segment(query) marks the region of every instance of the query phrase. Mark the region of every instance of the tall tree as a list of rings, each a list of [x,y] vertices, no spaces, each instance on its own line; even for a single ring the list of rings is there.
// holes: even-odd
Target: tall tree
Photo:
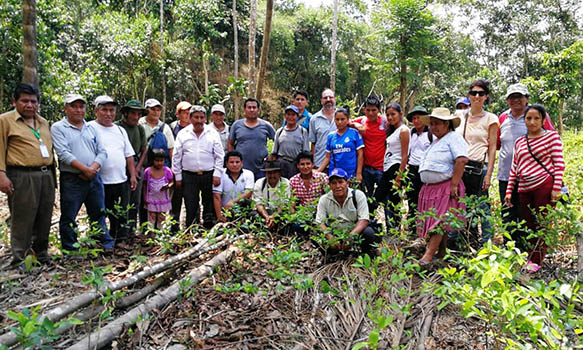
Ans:
[[[31,84],[38,87],[39,81],[37,66],[38,64],[37,51],[36,12],[36,0],[22,0],[23,26],[23,71],[22,82]]]
[[[266,15],[262,48],[260,59],[259,69],[257,81],[257,85],[256,98],[261,101],[265,73],[269,51],[271,31],[272,24],[273,8],[273,0],[266,0]]]
[[[165,65],[164,42],[164,0],[159,0],[160,8],[160,51],[161,55],[162,73],[162,94],[163,98],[162,105],[162,118],[165,122],[167,96],[166,95],[166,79],[165,72],[166,68]]]
[[[255,74],[255,51],[256,29],[257,4],[257,0],[250,0],[249,29],[249,37],[248,50],[249,64],[248,73],[249,81],[248,92],[248,96],[255,96],[256,89]]]
[[[334,0],[334,12],[333,19],[332,36],[331,51],[330,74],[330,87],[334,92],[336,88],[336,61],[337,45],[338,45],[337,41],[338,19],[338,14],[339,0]]]
[[[238,32],[237,11],[236,6],[238,1],[232,0],[232,15],[234,43],[234,80],[237,81],[239,77],[239,58],[238,37]],[[234,92],[234,108],[235,120],[239,119],[239,97],[238,92]]]

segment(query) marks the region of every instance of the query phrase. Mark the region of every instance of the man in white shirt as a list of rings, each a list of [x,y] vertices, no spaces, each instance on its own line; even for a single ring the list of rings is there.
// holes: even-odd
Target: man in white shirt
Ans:
[[[254,176],[251,171],[243,168],[243,155],[238,151],[230,151],[225,154],[223,166],[225,168],[219,185],[213,187],[213,198],[215,211],[218,221],[223,222],[228,221],[223,213],[223,208],[229,209],[236,205],[248,207],[254,186]]]
[[[94,113],[97,119],[88,123],[96,130],[101,143],[107,152],[107,157],[101,167],[101,176],[104,184],[105,202],[105,207],[108,211],[108,216],[110,224],[110,234],[118,247],[128,236],[128,209],[130,190],[134,191],[137,185],[134,158],[135,153],[125,130],[114,123],[116,107],[117,103],[110,96],[98,96],[94,102]],[[116,205],[122,206],[121,213],[115,210]],[[126,173],[130,174],[129,178]]]
[[[186,227],[199,223],[199,204],[202,196],[203,214],[203,226],[210,229],[214,224],[215,218],[212,187],[220,184],[222,173],[222,165],[224,153],[219,134],[206,125],[206,111],[204,107],[197,105],[191,107],[190,114],[191,126],[186,127],[178,133],[174,146],[173,162],[173,171],[176,177],[176,188],[182,188],[186,211]]]

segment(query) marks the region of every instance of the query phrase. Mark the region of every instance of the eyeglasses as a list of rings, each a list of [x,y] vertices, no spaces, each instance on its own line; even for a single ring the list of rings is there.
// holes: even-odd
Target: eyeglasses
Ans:
[[[472,96],[484,96],[488,93],[485,91],[480,91],[474,90],[470,90],[469,93]]]

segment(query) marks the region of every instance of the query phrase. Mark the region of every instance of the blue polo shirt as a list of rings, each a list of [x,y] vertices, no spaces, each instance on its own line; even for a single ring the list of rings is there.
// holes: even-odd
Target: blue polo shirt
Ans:
[[[51,127],[51,135],[53,139],[53,144],[59,160],[59,167],[62,172],[81,173],[78,169],[74,168],[71,164],[74,160],[77,160],[89,167],[93,162],[98,162],[102,167],[107,157],[107,153],[100,141],[97,130],[90,124],[83,120],[83,126],[81,130],[71,124],[65,118],[57,122]]]
[[[357,167],[357,150],[363,148],[364,146],[363,140],[360,134],[355,129],[349,128],[341,135],[336,132],[330,133],[328,136],[326,146],[326,152],[330,154],[329,174],[334,168],[342,168],[347,172],[349,177],[354,177]]]

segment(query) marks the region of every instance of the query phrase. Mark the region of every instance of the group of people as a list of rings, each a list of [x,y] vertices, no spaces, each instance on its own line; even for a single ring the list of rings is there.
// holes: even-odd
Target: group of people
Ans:
[[[423,106],[415,106],[406,116],[398,103],[390,103],[383,108],[378,97],[368,97],[363,106],[364,115],[351,119],[350,110],[337,107],[335,93],[328,88],[321,93],[321,110],[312,115],[307,111],[308,93],[302,90],[294,91],[292,104],[284,109],[284,121],[278,130],[260,116],[260,102],[252,97],[243,103],[244,117],[229,126],[225,121],[225,108],[221,105],[211,106],[209,123],[206,108],[183,101],[176,106],[176,121],[170,124],[160,120],[162,105],[155,99],[148,99],[143,106],[136,100],[131,100],[120,109],[122,119],[115,121],[117,102],[107,96],[98,96],[93,103],[94,121],[86,122],[86,99],[78,94],[65,95],[64,118],[51,126],[38,113],[39,91],[33,86],[22,84],[15,89],[13,99],[14,110],[0,116],[0,190],[7,194],[11,213],[11,241],[13,265],[19,267],[28,253],[34,253],[40,262],[48,262],[48,236],[57,180],[53,149],[58,159],[61,206],[59,228],[63,250],[77,251],[76,220],[81,205],[85,204],[89,220],[99,226],[102,247],[107,253],[115,247],[127,249],[128,238],[136,231],[138,221],[157,229],[168,216],[174,219],[174,230],[178,230],[183,200],[186,210],[186,226],[201,224],[206,228],[229,219],[226,212],[236,204],[243,206],[251,204],[269,228],[275,226],[277,214],[286,206],[293,211],[296,206],[315,206],[315,221],[332,244],[331,249],[350,249],[344,242],[335,242],[333,232],[338,227],[360,238],[362,251],[373,254],[382,234],[372,229],[371,218],[379,205],[384,205],[388,228],[400,228],[401,216],[396,207],[406,200],[410,218],[429,210],[437,213],[418,220],[417,234],[428,239],[427,250],[418,263],[429,264],[433,258],[444,254],[448,239],[456,238],[456,232],[445,219],[449,210],[463,208],[463,195],[487,196],[494,168],[496,150],[500,148],[498,172],[501,200],[506,203],[504,220],[510,223],[525,219],[530,230],[537,230],[535,211],[559,199],[564,167],[561,142],[542,105],[528,105],[528,89],[522,84],[511,85],[505,95],[510,109],[498,117],[484,109],[489,100],[490,89],[488,81],[477,80],[470,85],[467,97],[457,100],[455,114],[440,106],[429,113]],[[529,251],[529,265],[534,271],[540,266],[546,249],[543,241],[537,240],[522,248]],[[472,235],[484,242],[491,238],[491,226],[487,215],[481,218],[481,230],[470,224]],[[294,232],[307,233],[300,223],[288,223]],[[518,242],[526,235],[518,228],[511,233]],[[477,203],[486,214],[490,210],[487,199]],[[350,187],[353,182],[362,183],[364,192]],[[271,154],[267,148],[268,140],[274,140]]]

